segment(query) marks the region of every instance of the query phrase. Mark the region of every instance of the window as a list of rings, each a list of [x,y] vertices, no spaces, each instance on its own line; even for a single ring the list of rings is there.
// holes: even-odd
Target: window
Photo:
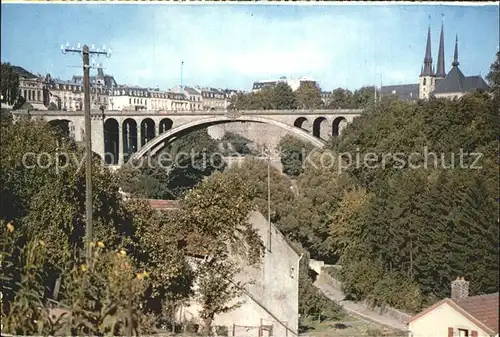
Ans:
[[[458,329],[458,337],[469,337],[469,331],[465,329]]]
[[[423,84],[425,87],[426,83],[426,78],[424,78],[423,80]]]

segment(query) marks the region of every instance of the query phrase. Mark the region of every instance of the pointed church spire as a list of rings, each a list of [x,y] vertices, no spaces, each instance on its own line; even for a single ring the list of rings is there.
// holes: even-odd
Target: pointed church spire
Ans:
[[[443,20],[442,23],[440,37],[440,41],[438,53],[437,70],[435,76],[438,77],[444,78],[446,76],[445,69],[444,48],[444,15],[442,15]]]
[[[421,72],[421,76],[433,76],[432,67],[431,43],[430,26],[430,22],[429,24],[427,38],[426,51],[424,59],[424,68],[422,74]],[[429,15],[429,19],[430,21],[430,17]]]
[[[454,55],[454,60],[452,64],[453,67],[457,67],[459,65],[458,56],[458,33],[456,36],[455,46]]]

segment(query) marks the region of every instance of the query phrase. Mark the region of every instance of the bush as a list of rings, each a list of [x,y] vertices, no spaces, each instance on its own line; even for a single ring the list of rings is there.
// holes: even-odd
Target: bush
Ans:
[[[216,334],[219,336],[228,336],[228,327],[226,326],[216,326]]]
[[[422,298],[419,286],[403,277],[393,274],[386,274],[375,286],[372,293],[369,296],[369,300],[372,305],[381,306],[386,305],[409,312],[414,313],[418,312],[422,306]]]
[[[383,270],[380,265],[366,258],[359,261],[353,261],[349,264],[344,266],[341,271],[343,292],[346,296],[358,301],[366,298],[374,289],[378,281],[383,275]]]

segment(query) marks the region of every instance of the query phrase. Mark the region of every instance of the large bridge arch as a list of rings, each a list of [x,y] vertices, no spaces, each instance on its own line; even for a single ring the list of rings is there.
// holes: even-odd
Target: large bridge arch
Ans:
[[[233,119],[223,116],[216,116],[202,119],[190,122],[166,131],[154,138],[132,156],[131,159],[138,159],[147,154],[155,154],[166,144],[176,138],[196,129],[207,127],[213,125],[235,122],[250,122],[271,124],[279,127],[291,132],[296,136],[310,143],[317,148],[322,148],[325,143],[324,141],[297,127],[289,125],[283,122],[263,117],[251,116],[243,116]]]

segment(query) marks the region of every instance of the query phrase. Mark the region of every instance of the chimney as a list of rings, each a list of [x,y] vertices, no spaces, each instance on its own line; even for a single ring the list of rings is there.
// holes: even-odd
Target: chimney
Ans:
[[[462,277],[457,277],[457,279],[456,280],[451,282],[451,297],[452,299],[463,298],[468,297],[469,287],[469,282],[467,281]]]

